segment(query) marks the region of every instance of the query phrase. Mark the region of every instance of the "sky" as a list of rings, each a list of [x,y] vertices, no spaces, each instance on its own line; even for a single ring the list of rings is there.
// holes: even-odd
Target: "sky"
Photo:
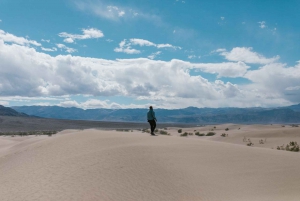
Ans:
[[[33,0],[0,0],[0,105],[11,106],[36,105],[74,107],[86,109],[99,108],[119,109],[124,108],[147,108],[152,105],[156,108],[176,109],[190,107],[275,107],[300,104],[300,0],[254,0],[248,1],[232,0],[228,1],[218,0],[70,0],[53,0],[49,1]]]

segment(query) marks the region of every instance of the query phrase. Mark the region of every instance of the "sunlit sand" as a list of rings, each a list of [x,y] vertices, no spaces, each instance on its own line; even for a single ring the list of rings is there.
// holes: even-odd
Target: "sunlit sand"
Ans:
[[[277,150],[277,146],[294,141],[300,142],[300,128],[296,127],[277,125],[238,125],[226,124],[182,129],[182,133],[186,132],[194,134],[186,137],[180,137],[179,128],[167,128],[168,135],[159,135],[153,138],[150,134],[135,130],[127,132],[94,130],[71,130],[62,132],[51,137],[46,136],[12,137],[0,137],[0,194],[1,200],[14,201],[24,200],[87,201],[101,200],[106,201],[132,201],[136,200],[171,201],[177,200],[240,201],[248,200],[265,201],[299,200],[300,194],[300,152]],[[217,133],[213,136],[195,136],[195,132],[206,133],[211,131]],[[251,140],[254,145],[249,146],[243,141],[244,137]],[[266,140],[265,144],[259,144],[260,139]],[[225,137],[221,137],[222,132],[229,135]]]

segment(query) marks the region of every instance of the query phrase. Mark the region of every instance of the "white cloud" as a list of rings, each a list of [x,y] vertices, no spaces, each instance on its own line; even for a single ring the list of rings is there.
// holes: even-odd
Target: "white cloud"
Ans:
[[[147,40],[142,39],[138,39],[134,38],[135,39],[130,39],[131,46],[132,45],[147,46],[155,46],[157,45]]]
[[[134,11],[123,8],[119,7],[120,6],[108,5],[106,4],[101,1],[94,2],[88,1],[76,1],[75,3],[78,9],[89,12],[97,16],[108,19],[113,20],[117,20],[121,18],[124,18],[126,15],[137,16],[137,12],[132,12]]]
[[[72,34],[64,32],[58,33],[59,37],[61,37],[65,38],[64,41],[64,42],[68,43],[72,43],[76,40],[82,40],[86,39],[99,38],[104,37],[104,35],[101,30],[99,30],[95,28],[91,28],[87,29],[82,29],[83,34],[82,35],[78,34]]]
[[[156,44],[147,40],[143,39],[132,38],[134,39],[125,40],[127,39],[125,39],[119,43],[119,47],[114,49],[115,52],[123,52],[129,54],[138,54],[142,52],[139,50],[133,49],[131,46],[137,45],[142,47],[143,46],[151,46],[155,47],[159,49],[162,48],[166,48],[181,49],[181,47],[174,46],[169,44]]]
[[[78,51],[77,50],[73,48],[68,47],[63,44],[56,44],[57,47],[61,49],[64,49],[66,52],[71,53]]]
[[[266,22],[264,21],[258,22],[260,24],[259,27],[263,29],[266,28]]]
[[[196,58],[196,55],[188,55],[188,58],[191,59]]]
[[[139,50],[133,49],[130,47],[130,44],[126,44],[126,39],[125,39],[119,43],[119,47],[115,48],[114,51],[117,52],[121,52],[129,54],[137,54],[142,53]]]
[[[215,51],[217,52],[221,52],[220,55],[224,56],[227,60],[232,61],[241,61],[247,63],[249,63],[266,64],[275,62],[281,57],[277,56],[276,56],[272,58],[265,58],[264,56],[252,51],[252,48],[250,47],[235,47],[229,52],[228,52],[224,49],[219,49]]]
[[[1,18],[0,21],[1,22],[2,22]]]
[[[219,18],[221,19],[222,21],[226,18],[222,16],[222,17]]]
[[[5,106],[9,106],[9,102],[8,101],[4,101],[0,100],[0,105]],[[1,22],[1,21],[0,20],[0,22]]]
[[[43,42],[51,43],[50,42],[50,40],[42,39],[40,40]]]
[[[271,97],[280,97],[290,101],[299,103],[300,97],[299,89],[300,83],[300,63],[293,67],[288,67],[284,64],[278,63],[272,63],[266,65],[262,67],[257,70],[250,71],[245,74],[245,77],[253,82],[253,84],[249,86],[255,88],[265,96]]]
[[[40,48],[44,51],[52,52],[57,51],[57,48],[53,47],[54,48],[46,48],[42,47]]]
[[[107,43],[108,41],[109,43],[115,41],[111,39],[106,39]]]
[[[161,54],[161,51],[156,51],[158,52],[153,53],[147,57],[150,59],[154,59],[159,55]]]
[[[33,40],[29,40],[23,37],[18,37],[9,33],[7,33],[4,31],[0,29],[0,40],[4,41],[5,42],[13,43],[21,45],[28,45],[41,46],[41,44]]]
[[[300,90],[300,86],[289,86],[291,87],[287,87],[285,90],[291,91],[295,91]]]
[[[198,69],[204,72],[218,75],[218,77],[243,77],[247,71],[250,67],[251,66],[247,66],[244,62],[226,62],[222,63],[203,63],[193,64],[193,68]]]
[[[256,70],[251,70],[243,61],[218,63],[192,63],[180,60],[162,61],[143,58],[110,60],[67,55],[52,56],[45,53],[38,52],[34,48],[16,44],[8,44],[0,39],[0,87],[1,101],[8,101],[2,98],[6,96],[32,97],[63,96],[80,95],[129,97],[133,99],[142,100],[163,108],[180,108],[189,106],[208,107],[232,106],[239,107],[284,105],[300,101],[300,94],[298,88],[300,84],[300,63],[293,67],[289,67],[279,63],[269,63]],[[218,79],[210,81],[202,77],[201,71],[215,74],[219,77],[241,77],[251,80],[250,84],[239,85],[228,82],[224,82]],[[97,107],[101,105],[105,107],[117,107],[118,104],[108,101],[101,101],[94,99],[81,103],[62,99],[61,105],[78,105],[87,108]],[[198,75],[193,77],[190,73],[191,70],[200,72]],[[56,44],[60,48],[64,48],[64,44]]]

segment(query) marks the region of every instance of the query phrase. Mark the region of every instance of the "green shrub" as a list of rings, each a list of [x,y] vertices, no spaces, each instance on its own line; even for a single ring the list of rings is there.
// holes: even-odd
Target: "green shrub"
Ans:
[[[158,132],[162,135],[170,135],[167,131],[161,130]]]
[[[209,132],[205,135],[207,136],[211,136],[215,135],[215,132]]]
[[[229,129],[230,128],[226,128],[225,131],[228,131]]]
[[[188,133],[188,135],[193,135],[193,133]]]
[[[205,136],[205,134],[203,133],[196,132],[195,135],[200,136]]]
[[[188,134],[189,133],[185,132],[179,136],[184,137],[188,136]]]
[[[224,133],[222,133],[221,136],[224,137],[228,137],[228,134]]]
[[[178,133],[182,133],[182,129],[180,129],[179,128]]]

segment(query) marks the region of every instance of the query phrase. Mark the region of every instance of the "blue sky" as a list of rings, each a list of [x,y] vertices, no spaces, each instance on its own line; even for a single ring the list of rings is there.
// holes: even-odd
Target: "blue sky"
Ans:
[[[203,107],[252,107],[256,106],[271,107],[300,103],[300,2],[295,0],[283,1],[235,1],[167,0],[163,1],[112,0],[108,1],[100,0],[57,0],[47,1],[27,0],[0,0],[0,103],[7,106],[24,105],[58,105],[67,107],[94,108],[144,108],[151,104],[160,108],[182,108],[190,106]]]

